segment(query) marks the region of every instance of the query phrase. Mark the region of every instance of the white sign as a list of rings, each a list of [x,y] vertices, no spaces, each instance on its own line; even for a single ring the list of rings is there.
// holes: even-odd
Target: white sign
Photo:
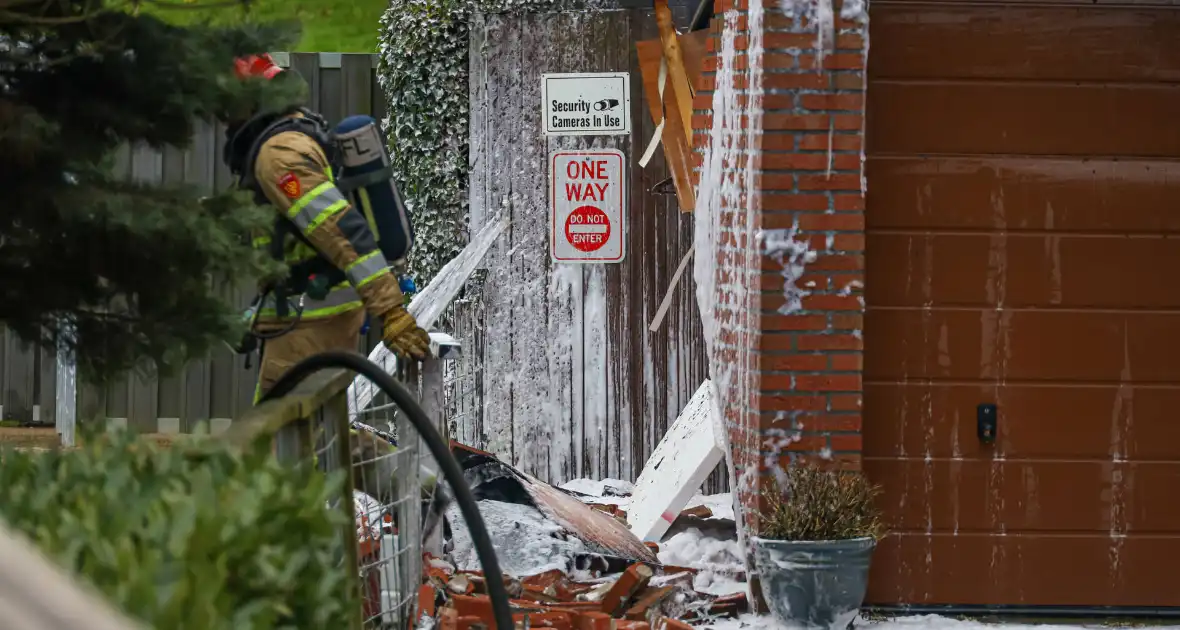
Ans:
[[[624,211],[626,199],[624,175],[625,158],[622,152],[612,149],[557,150],[550,155],[551,209],[551,256],[554,261],[570,263],[620,263],[625,256],[626,234]]]
[[[546,135],[629,135],[630,131],[629,72],[613,73],[582,73],[542,74],[543,126]]]

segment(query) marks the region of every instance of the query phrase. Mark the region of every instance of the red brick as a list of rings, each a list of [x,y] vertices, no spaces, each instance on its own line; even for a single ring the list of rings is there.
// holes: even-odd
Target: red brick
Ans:
[[[769,53],[773,49],[791,48],[803,50],[814,49],[816,38],[814,34],[806,33],[797,33],[767,32],[764,37],[764,45]]]
[[[831,53],[824,55],[822,68],[826,70],[864,70],[865,56],[860,52],[855,53]],[[799,68],[817,68],[817,60],[815,55],[803,54],[798,57]]]
[[[784,89],[791,90],[796,89],[819,90],[828,89],[829,79],[820,73],[801,73],[767,72],[764,76],[764,89]],[[793,69],[794,58],[785,57],[790,60],[792,65],[786,69]],[[778,55],[777,59],[785,58]],[[769,70],[770,66],[763,66]]]
[[[804,94],[799,97],[802,108],[813,110],[861,110],[864,103],[863,95],[859,94]]]
[[[772,72],[779,70],[797,70],[797,60],[795,55],[779,52],[768,52],[763,59],[763,70]],[[815,89],[822,89],[826,86],[822,86]],[[770,87],[770,86],[764,83],[764,87]]]
[[[527,613],[528,622],[528,626],[532,628],[555,628],[559,630],[572,630],[573,625],[571,616],[569,613],[561,611],[550,611],[548,612],[541,612]]]
[[[762,189],[771,191],[778,190],[792,191],[795,187],[796,175],[785,173],[764,173],[762,177]]]
[[[633,604],[627,611],[625,615],[628,620],[640,621],[646,619],[650,611],[661,604],[666,599],[676,594],[677,590],[675,586],[665,586],[648,588],[636,598]],[[713,513],[706,507],[700,506],[703,510],[698,509],[694,511],[690,510],[682,511],[681,516],[687,513],[700,518],[709,518]]]
[[[835,45],[837,49],[864,51],[864,39],[862,35],[852,34],[843,34],[837,35]]]
[[[813,272],[822,271],[858,271],[864,269],[864,256],[842,255],[831,254],[818,256],[816,260],[808,265],[808,269]]]
[[[859,176],[861,170],[862,162],[860,154],[851,154],[833,153],[832,158],[832,167],[834,170],[847,171],[856,171]]]
[[[859,391],[861,387],[861,375],[851,375],[839,374],[837,375],[795,375],[794,380],[796,389],[800,391]]]
[[[829,362],[827,356],[822,354],[760,354],[759,369],[766,371],[795,372],[816,372],[826,370]]]
[[[859,190],[861,185],[860,174],[840,174],[834,173],[830,175],[802,175],[798,177],[798,184],[799,190]]]
[[[862,429],[861,415],[857,414],[837,414],[821,413],[819,414],[802,414],[789,421],[785,419],[772,424],[773,428],[786,429],[792,428],[791,422],[798,422],[806,432],[821,433],[836,431],[843,432],[856,432]]]
[[[793,387],[793,379],[791,375],[762,374],[760,378],[760,389],[763,391],[791,391]],[[806,405],[809,410],[813,407],[809,406],[815,404],[815,400],[805,400],[795,401],[785,400],[780,404],[784,405],[795,404]],[[825,406],[827,401],[824,401]]]
[[[859,310],[863,308],[857,296],[823,295],[811,295],[803,297],[803,309],[810,311],[815,310],[821,311],[828,310],[843,310],[847,311],[852,310]]]
[[[762,196],[762,209],[768,211],[824,211],[830,208],[830,199],[826,194],[766,194]],[[765,220],[764,227],[769,227]],[[783,227],[791,227],[789,223]]]
[[[829,355],[829,369],[837,371],[859,371],[863,369],[863,355],[860,353],[850,353],[848,354],[839,354]]]
[[[852,433],[848,434],[834,434],[829,436],[830,446],[831,450],[837,452],[858,452],[863,450],[862,436],[857,433]]]
[[[667,617],[662,617],[658,623],[657,621],[658,630],[693,630],[693,627],[681,621]]]
[[[865,78],[863,73],[835,73],[830,75],[829,81],[831,89],[844,90],[863,90],[865,86]]]
[[[798,148],[802,150],[828,150],[830,141],[832,151],[860,151],[862,143],[860,134],[838,133],[829,134],[825,133],[807,133],[798,135]]]
[[[435,588],[430,584],[424,584],[420,586],[418,594],[418,609],[433,619],[436,615],[436,598],[437,594]]]
[[[861,455],[857,453],[834,453],[825,457],[818,454],[810,454],[800,455],[795,458],[795,465],[815,467],[822,470],[843,471],[861,471]]]
[[[762,142],[762,147],[763,151],[790,151],[792,152],[796,150],[796,138],[798,134],[778,131],[771,131],[763,135]]]
[[[864,215],[859,213],[799,213],[798,217],[800,230],[811,231],[859,231],[865,229],[865,222]]]
[[[765,130],[827,130],[829,126],[829,116],[825,114],[799,115],[780,114],[766,114],[763,119]]]
[[[838,131],[860,131],[864,125],[864,118],[862,114],[834,114],[832,127]]]
[[[842,211],[863,211],[865,208],[864,196],[858,193],[856,194],[851,194],[835,195],[833,200],[834,208],[837,212]]]
[[[851,251],[860,252],[865,251],[865,238],[864,234],[836,234],[833,240],[832,250],[847,252]]]
[[[831,411],[855,411],[859,412],[863,407],[861,394],[851,394],[845,395],[841,395],[833,395],[829,398]]]
[[[579,613],[575,618],[574,623],[576,630],[613,630],[614,622],[613,618],[606,613],[589,611],[589,612]]]
[[[850,334],[799,334],[796,339],[796,349],[800,351],[844,351],[861,350],[863,346],[863,339]]]
[[[828,447],[828,443],[827,436],[818,434],[803,434],[805,435],[793,436],[790,444],[785,445],[786,451],[819,451]]]
[[[832,321],[832,330],[863,330],[863,315],[859,314],[852,314],[840,313],[831,315]]]
[[[763,111],[782,110],[792,111],[796,108],[794,95],[784,94],[768,94],[763,97]]]
[[[762,168],[767,169],[823,171],[828,168],[828,160],[826,155],[817,153],[810,154],[788,153],[771,153],[767,152],[762,154]]]
[[[827,235],[814,233],[805,233],[796,237],[796,240],[802,242],[806,242],[811,250],[817,252],[823,252],[828,249],[827,242]]]
[[[653,575],[653,571],[649,566],[637,563],[630,566],[603,597],[601,609],[613,617],[621,616],[626,609],[627,605],[633,596],[641,590],[646,587]]]
[[[762,328],[763,332],[784,331],[796,331],[823,330],[827,328],[827,317],[823,315],[769,315],[762,317]],[[763,342],[768,337],[763,336]]]
[[[829,290],[829,278],[825,275],[814,273],[806,273],[800,277],[796,284],[800,288],[812,292]]]

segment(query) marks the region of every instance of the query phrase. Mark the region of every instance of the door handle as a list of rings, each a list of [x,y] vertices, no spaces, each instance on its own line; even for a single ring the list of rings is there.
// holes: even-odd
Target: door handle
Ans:
[[[996,404],[992,403],[980,403],[977,408],[977,434],[980,441],[985,444],[990,444],[995,442],[998,422],[998,410]]]

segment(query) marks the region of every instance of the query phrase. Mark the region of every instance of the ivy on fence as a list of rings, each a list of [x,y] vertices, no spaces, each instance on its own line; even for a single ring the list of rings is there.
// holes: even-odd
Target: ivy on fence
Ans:
[[[384,124],[391,156],[408,206],[414,217],[417,240],[410,262],[420,288],[426,285],[444,264],[459,253],[466,242],[468,226],[469,54],[468,22],[472,13],[536,12],[557,7],[555,0],[393,0],[380,22],[378,80],[389,106]]]

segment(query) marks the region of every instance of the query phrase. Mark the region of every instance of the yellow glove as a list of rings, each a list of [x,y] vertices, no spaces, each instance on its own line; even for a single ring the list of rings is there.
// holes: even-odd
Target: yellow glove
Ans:
[[[383,320],[383,340],[386,346],[400,357],[421,360],[425,359],[429,352],[429,336],[417,323],[404,307],[399,305],[384,315]]]

